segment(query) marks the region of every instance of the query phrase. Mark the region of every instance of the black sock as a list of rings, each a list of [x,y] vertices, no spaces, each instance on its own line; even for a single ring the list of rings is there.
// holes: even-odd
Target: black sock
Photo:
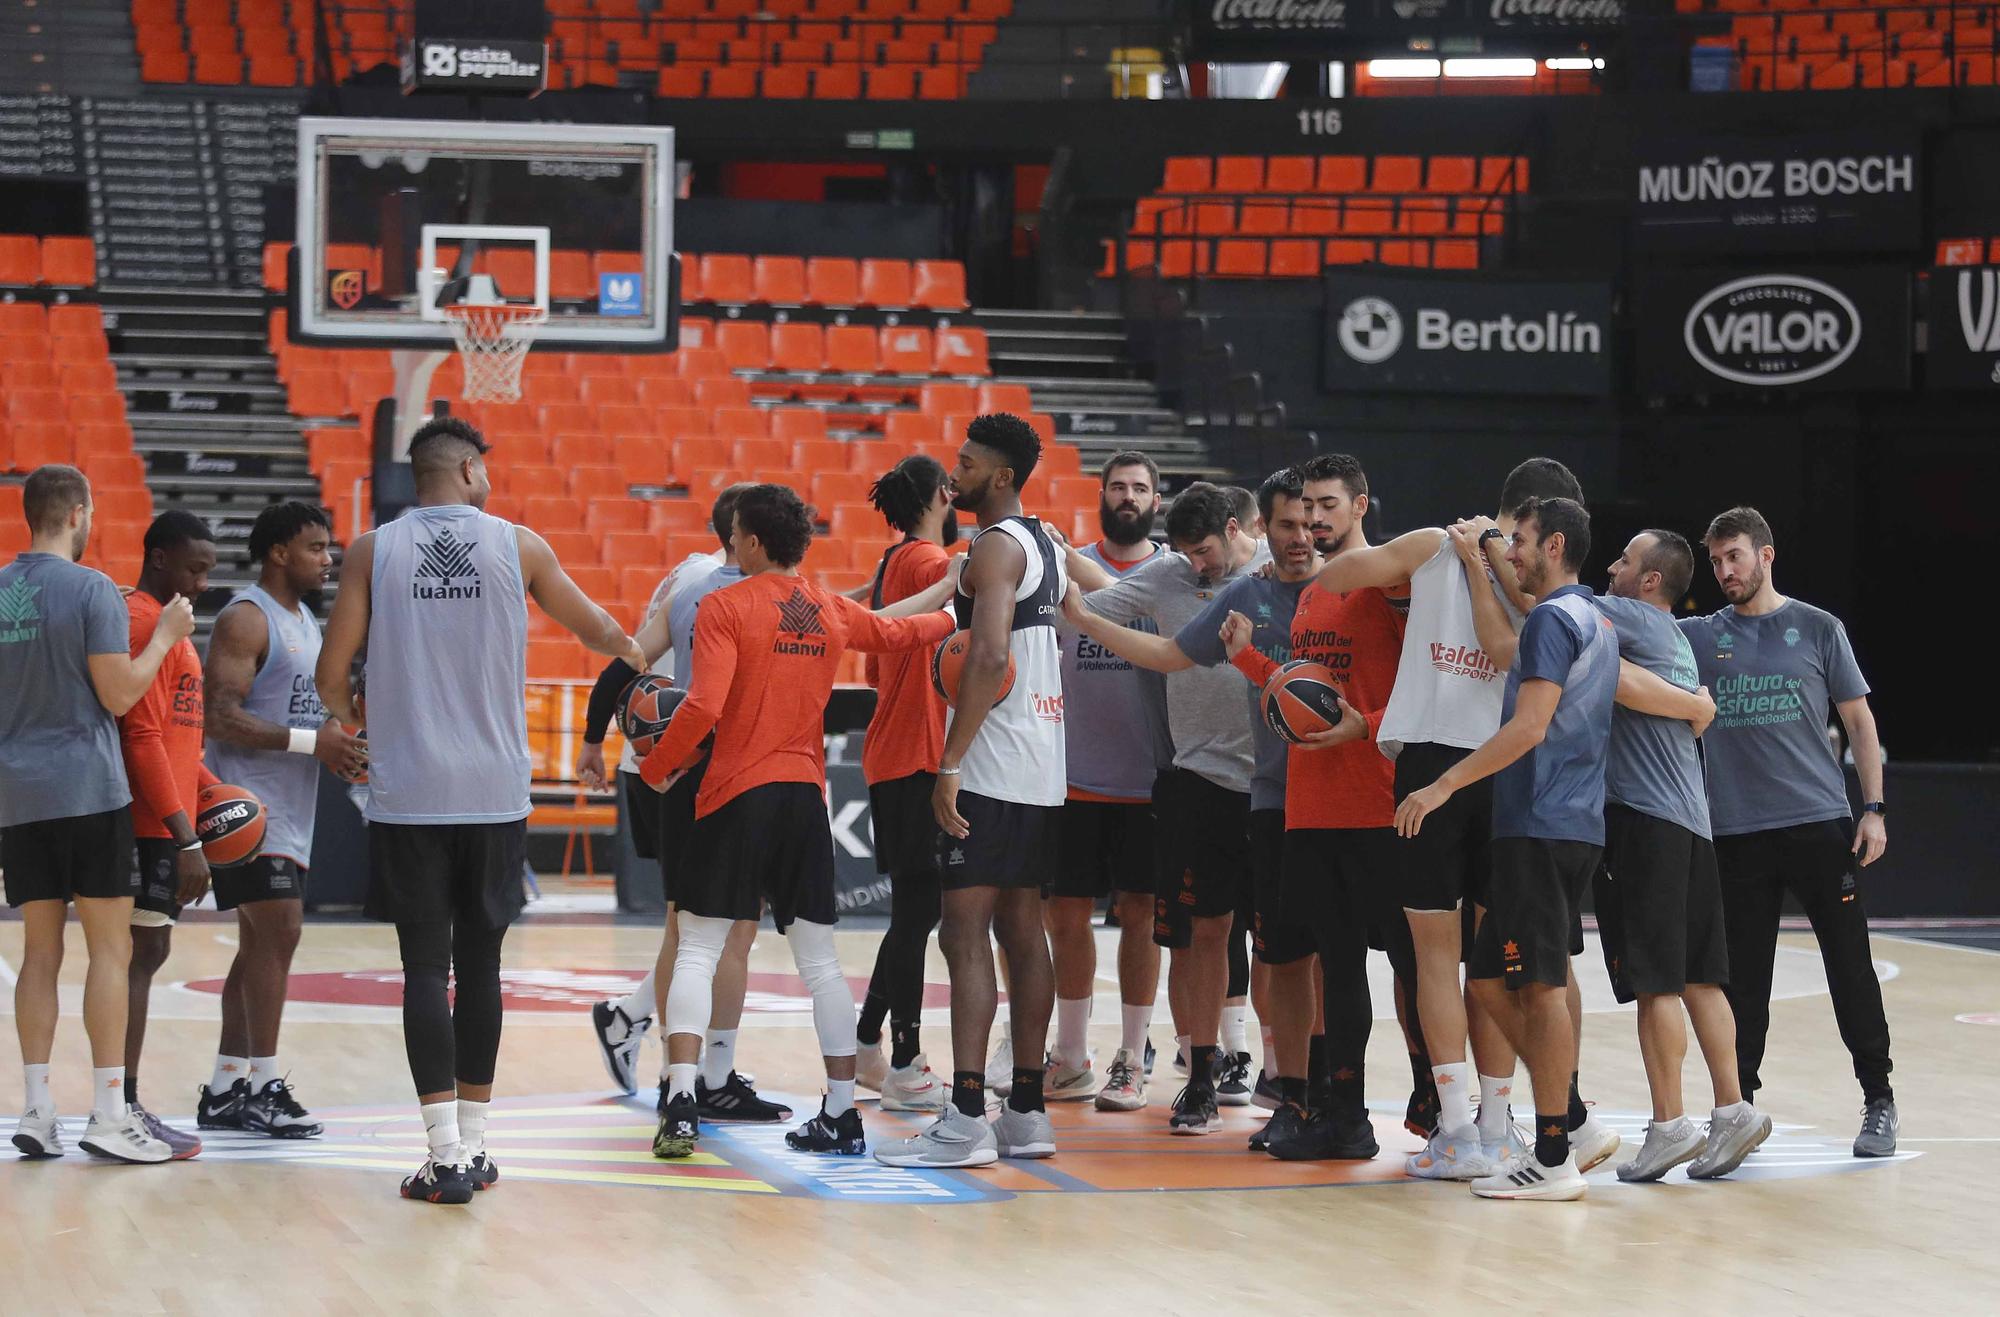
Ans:
[[[1307,1078],[1311,1085],[1324,1087],[1330,1074],[1327,1058],[1326,1039],[1325,1034],[1314,1034],[1309,1037]]]
[[[863,1046],[874,1046],[880,1043],[883,1023],[889,1010],[887,999],[871,989],[864,997],[856,1027],[857,1041]]]
[[[1189,1070],[1189,1087],[1213,1092],[1215,1065],[1219,1047],[1212,1046],[1192,1046]]]
[[[985,1083],[983,1071],[956,1071],[953,1076],[952,1103],[962,1114],[975,1119],[983,1119],[985,1114]]]
[[[1419,1052],[1411,1052],[1409,1056],[1414,1091],[1420,1094],[1435,1092],[1435,1077],[1427,1057]]]
[[[1358,1056],[1350,1063],[1334,1065],[1329,1076],[1328,1090],[1330,1097],[1329,1112],[1341,1115],[1366,1117],[1364,1062]]]
[[[1044,1072],[1038,1068],[1016,1068],[1013,1072],[1012,1087],[1006,1103],[1009,1108],[1018,1112],[1035,1112],[1045,1110],[1043,1091]]]
[[[1567,1131],[1573,1131],[1582,1126],[1588,1117],[1588,1113],[1579,1093],[1577,1072],[1573,1072],[1568,1094]]]
[[[136,1078],[128,1074],[123,1084],[124,1100],[128,1106],[138,1106],[139,1102]]]
[[[920,1051],[919,1034],[919,1023],[915,1020],[905,1021],[891,1020],[891,1065],[899,1069],[909,1066]]]
[[[1303,1107],[1307,1104],[1308,1094],[1308,1084],[1305,1079],[1280,1076],[1277,1081],[1281,1101],[1294,1103]]]
[[[1558,1113],[1553,1115],[1538,1114],[1536,1120],[1535,1158],[1544,1167],[1558,1167],[1568,1158],[1570,1150],[1568,1129],[1565,1114]]]

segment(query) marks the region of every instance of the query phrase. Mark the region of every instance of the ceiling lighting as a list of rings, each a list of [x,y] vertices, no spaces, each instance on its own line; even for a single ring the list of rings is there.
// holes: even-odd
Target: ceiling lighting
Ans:
[[[1454,58],[1443,61],[1443,75],[1448,78],[1505,78],[1534,77],[1537,71],[1536,61],[1529,58]]]
[[[1441,68],[1440,61],[1436,59],[1421,58],[1407,59],[1376,59],[1368,62],[1367,71],[1371,77],[1385,79],[1411,79],[1434,78],[1440,76]]]
[[[1580,57],[1557,57],[1544,60],[1544,67],[1552,71],[1602,71],[1606,64],[1602,58]]]

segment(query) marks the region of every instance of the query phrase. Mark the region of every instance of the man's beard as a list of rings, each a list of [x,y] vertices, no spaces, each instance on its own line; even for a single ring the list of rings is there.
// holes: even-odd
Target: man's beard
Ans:
[[[1141,512],[1135,504],[1129,514],[1121,515],[1122,509],[1114,510],[1100,500],[1099,515],[1100,527],[1103,538],[1111,543],[1123,546],[1135,545],[1149,539],[1155,521],[1155,512],[1150,507]]]
[[[1760,594],[1766,583],[1766,574],[1760,565],[1746,577],[1739,578],[1739,594],[1735,597],[1741,601],[1748,601]]]
[[[1538,598],[1543,594],[1549,573],[1549,567],[1545,560],[1538,556],[1523,564],[1519,578],[1519,585],[1525,593]]]
[[[951,506],[956,509],[977,514],[986,500],[990,487],[990,482],[973,488],[959,488],[952,494]]]
[[[87,522],[73,533],[71,539],[70,558],[72,562],[80,562],[87,548],[91,524]]]
[[[940,536],[943,546],[950,547],[956,544],[961,537],[961,528],[959,520],[955,512],[948,511],[940,526]]]

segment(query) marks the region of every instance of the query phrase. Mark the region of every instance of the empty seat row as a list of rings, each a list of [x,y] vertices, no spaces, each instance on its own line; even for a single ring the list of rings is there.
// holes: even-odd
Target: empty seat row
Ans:
[[[1521,156],[1376,156],[1335,155],[1331,156],[1277,156],[1169,157],[1164,165],[1161,195],[1360,193],[1411,194],[1415,193],[1495,195],[1528,191],[1528,160]]]
[[[1473,239],[1294,239],[1212,239],[1129,240],[1121,245],[1106,242],[1106,259],[1099,275],[1109,277],[1123,270],[1152,270],[1161,278],[1188,278],[1196,275],[1234,277],[1318,277],[1326,266],[1377,264],[1446,269],[1476,269],[1479,264],[1479,243]]]
[[[87,237],[0,234],[0,285],[25,286],[90,287],[96,284],[97,268],[94,241]]]
[[[745,99],[749,98],[859,100],[957,99],[964,94],[965,70],[949,65],[916,66],[888,64],[869,67],[853,64],[814,67],[802,64],[757,66],[677,64],[659,69],[654,93],[665,99]]]
[[[1341,235],[1374,236],[1398,234],[1475,236],[1504,230],[1506,198],[1477,196],[1343,197],[1324,196],[1217,201],[1155,196],[1139,199],[1131,231],[1134,236],[1228,236]]]

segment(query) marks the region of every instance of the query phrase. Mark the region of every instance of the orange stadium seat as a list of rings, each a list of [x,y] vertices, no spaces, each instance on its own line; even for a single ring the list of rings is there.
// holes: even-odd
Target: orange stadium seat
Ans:
[[[806,262],[806,302],[815,305],[849,307],[859,305],[862,300],[859,263],[851,259],[827,257],[813,257]]]
[[[772,326],[760,321],[725,321],[716,326],[715,337],[716,345],[731,369],[764,370],[773,362]]]

